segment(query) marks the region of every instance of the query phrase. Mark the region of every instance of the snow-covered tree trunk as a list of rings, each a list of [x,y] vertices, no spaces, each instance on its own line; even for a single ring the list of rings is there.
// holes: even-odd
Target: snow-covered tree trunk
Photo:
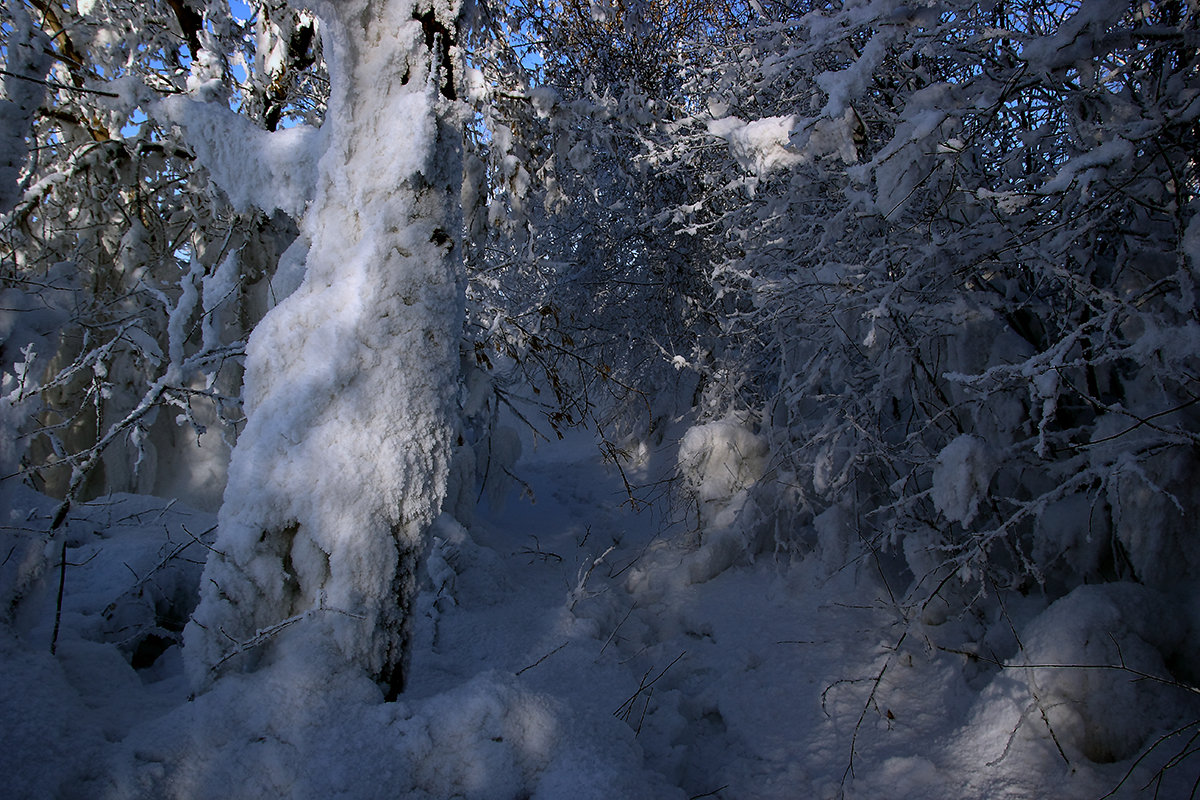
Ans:
[[[417,564],[425,532],[441,510],[451,455],[464,294],[455,243],[460,237],[461,138],[451,62],[460,4],[451,0],[367,0],[313,0],[310,5],[321,21],[331,86],[315,195],[301,226],[311,243],[303,285],[266,316],[249,340],[245,384],[247,423],[234,451],[215,550],[207,564],[201,600],[184,636],[193,682],[202,687],[221,669],[263,657],[297,639],[334,641],[345,658],[369,671],[393,696],[402,688]],[[260,632],[288,629],[265,647],[246,647],[265,639]]]

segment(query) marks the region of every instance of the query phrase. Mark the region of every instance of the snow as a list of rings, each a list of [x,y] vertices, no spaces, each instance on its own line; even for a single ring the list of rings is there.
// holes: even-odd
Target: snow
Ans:
[[[1079,183],[1081,195],[1085,200],[1088,186],[1103,177],[1103,172],[1096,170],[1129,159],[1135,150],[1133,144],[1119,137],[1115,138],[1080,155],[1073,157],[1060,168],[1057,174],[1040,188],[1041,193],[1051,195],[1063,192],[1073,183]]]
[[[979,437],[965,434],[959,436],[946,445],[938,455],[933,473],[931,495],[934,505],[948,520],[968,525],[975,516],[981,500],[987,496],[988,487],[996,467],[996,460],[985,441]]]
[[[224,323],[225,302],[236,292],[240,279],[238,254],[234,252],[227,255],[214,273],[202,277],[202,299],[204,314],[201,321],[202,331],[202,348],[207,351],[217,348],[221,341],[220,337]]]
[[[1155,730],[1150,720],[1171,718],[1174,703],[1170,695],[1143,695],[1138,691],[1139,673],[1171,681],[1164,659],[1179,653],[1187,631],[1184,620],[1172,614],[1168,600],[1149,589],[1131,582],[1080,587],[1056,602],[1030,625],[1021,638],[1025,650],[1012,663],[1094,665],[1096,669],[1065,670],[1054,667],[1016,671],[1017,680],[1035,688],[1060,743],[1096,761],[1107,762],[1134,758]],[[1123,665],[1136,672],[1106,668],[1112,665]]]
[[[726,140],[732,156],[742,168],[753,175],[762,176],[778,169],[783,169],[803,162],[806,156],[791,145],[791,134],[796,122],[795,115],[766,117],[748,122],[732,116],[710,121],[708,125],[709,134]]]
[[[691,427],[681,441],[679,453],[680,468],[685,480],[694,488],[703,503],[728,503],[755,483],[765,471],[768,452],[766,440],[752,431],[747,425],[733,414],[719,421]]]
[[[152,113],[159,121],[176,126],[182,131],[185,140],[239,212],[257,208],[270,215],[278,210],[299,218],[313,194],[317,176],[316,163],[324,144],[320,130],[301,125],[272,132],[256,127],[251,121],[221,104],[180,95],[166,98],[153,107]]]
[[[68,551],[62,623],[55,654],[48,653],[58,583],[57,548],[41,544],[55,504],[27,490],[9,497],[8,534],[29,542],[40,571],[0,630],[1,768],[10,795],[103,797],[490,798],[686,798],[707,794],[727,798],[1096,798],[1115,786],[1155,736],[1200,717],[1192,693],[1138,675],[1171,678],[1166,666],[1195,660],[1195,593],[1169,597],[1133,584],[1082,587],[1057,602],[1015,595],[1005,606],[1008,619],[949,618],[936,625],[906,617],[890,597],[887,571],[872,563],[829,570],[818,560],[734,562],[699,577],[689,569],[686,524],[664,502],[636,515],[587,434],[570,434],[561,445],[527,448],[516,469],[534,488],[536,503],[511,497],[500,509],[484,503],[469,531],[445,516],[435,528],[418,600],[412,680],[398,702],[383,703],[380,688],[360,669],[348,667],[335,642],[306,637],[295,625],[273,634],[303,646],[273,648],[254,672],[229,671],[207,692],[191,697],[176,643],[136,671],[128,662],[136,641],[193,603],[205,546],[214,517],[151,498],[119,495],[76,509],[66,522]],[[693,434],[678,428],[632,472],[644,481],[673,469],[680,439],[721,445],[744,435],[731,426]],[[1173,754],[1182,741],[1149,755],[1136,785]],[[821,521],[823,544],[849,524],[843,511]],[[1195,776],[1185,761],[1160,795]],[[7,576],[0,585],[8,608],[14,585]]]
[[[0,469],[3,475],[9,475],[19,469],[22,446],[18,435],[24,419],[35,410],[36,402],[32,398],[37,382],[38,368],[52,352],[53,334],[68,315],[64,305],[69,301],[70,265],[63,265],[48,276],[48,284],[62,291],[34,293],[11,287],[0,292],[0,406]]]
[[[859,97],[872,79],[881,61],[886,56],[888,44],[893,37],[887,27],[873,34],[854,63],[845,69],[820,73],[814,77],[814,83],[827,94],[828,99],[822,112],[823,116],[834,117],[841,116],[849,105],[851,98]]]

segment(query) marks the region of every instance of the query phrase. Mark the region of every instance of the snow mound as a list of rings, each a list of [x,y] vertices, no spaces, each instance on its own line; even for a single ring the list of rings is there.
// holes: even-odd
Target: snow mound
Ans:
[[[767,465],[768,447],[765,439],[756,434],[734,417],[728,416],[722,420],[692,427],[685,434],[680,444],[678,460],[680,471],[686,481],[696,492],[701,502],[709,504],[731,504],[764,475]]]
[[[744,420],[733,413],[721,419],[689,428],[681,439],[676,456],[676,468],[686,489],[696,501],[699,518],[699,548],[689,548],[679,570],[668,566],[676,556],[668,547],[630,573],[631,587],[658,584],[665,578],[667,584],[678,586],[707,581],[728,568],[754,547],[752,529],[761,516],[752,492],[767,471],[769,460],[769,447],[765,438],[755,433]]]
[[[115,645],[134,667],[153,673],[157,659],[180,642],[181,631],[195,603],[196,588],[212,529],[212,516],[151,497],[119,494],[74,507],[53,537],[45,531],[57,504],[25,487],[8,486],[0,497],[9,503],[9,556],[0,569],[0,596],[15,634],[45,647],[55,640],[62,649],[72,639]]]
[[[1186,638],[1186,625],[1160,594],[1134,583],[1083,585],[1053,604],[1028,625],[1022,637],[1023,649],[981,694],[973,727],[994,736],[992,758],[1003,757],[1020,741],[1033,740],[1044,748],[1061,748],[1065,757],[1073,761],[1081,756],[1094,763],[1110,763],[1135,757],[1157,732],[1178,721],[1181,714],[1200,712],[1191,695],[1181,687],[1169,685],[1173,679],[1165,664]]]
[[[931,497],[937,509],[950,521],[968,525],[975,517],[981,499],[987,495],[988,487],[997,465],[996,460],[985,441],[978,437],[964,434],[954,439],[939,453],[933,473],[933,483]]]
[[[228,676],[211,691],[141,729],[125,741],[113,759],[113,776],[100,795],[110,800],[139,797],[314,798],[460,798],[474,800],[511,797],[574,798],[649,797],[638,787],[643,778],[640,751],[628,736],[623,742],[585,740],[586,732],[571,724],[570,713],[552,698],[520,689],[512,677],[486,672],[449,691],[409,703],[381,703],[380,689],[360,671],[338,669],[340,655],[331,647],[320,653],[309,647],[302,656],[287,656],[252,674]]]

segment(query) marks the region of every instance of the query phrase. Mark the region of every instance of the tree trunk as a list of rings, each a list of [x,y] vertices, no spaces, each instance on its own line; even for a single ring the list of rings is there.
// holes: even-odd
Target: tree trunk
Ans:
[[[303,285],[265,317],[248,344],[245,388],[247,423],[233,454],[215,551],[207,565],[200,603],[185,634],[192,681],[201,688],[229,664],[245,668],[280,647],[333,641],[344,658],[367,669],[393,698],[403,686],[417,565],[427,530],[442,509],[451,454],[464,300],[456,243],[460,235],[461,135],[451,67],[459,4],[440,2],[432,8],[412,0],[314,0],[332,83],[316,192],[301,225],[311,244]]]

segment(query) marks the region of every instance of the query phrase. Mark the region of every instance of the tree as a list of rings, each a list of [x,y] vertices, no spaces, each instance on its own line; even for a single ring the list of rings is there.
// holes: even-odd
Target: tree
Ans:
[[[226,2],[138,4],[115,0],[66,5],[35,0],[9,8],[4,113],[7,119],[3,195],[6,302],[17,311],[5,333],[3,425],[25,445],[5,454],[6,465],[63,498],[54,529],[74,502],[100,490],[152,489],[188,452],[162,408],[173,408],[197,439],[215,422],[238,439],[217,542],[194,620],[185,635],[191,671],[202,686],[265,628],[328,639],[394,694],[403,686],[409,610],[424,533],[441,510],[455,430],[463,284],[460,210],[462,113],[457,102],[459,4],[398,2],[313,3],[310,9],[267,1],[239,20]],[[333,77],[326,107],[325,76]]]
[[[14,114],[8,145],[12,196],[0,228],[4,291],[13,305],[26,309],[7,333],[4,353],[6,426],[20,446],[7,468],[68,503],[107,491],[151,491],[214,506],[220,499],[228,447],[240,422],[240,360],[246,335],[285,288],[290,270],[276,268],[296,233],[288,197],[264,212],[235,191],[236,210],[183,142],[144,113],[162,98],[190,91],[236,107],[255,121],[270,86],[277,87],[276,105],[294,119],[320,120],[320,93],[296,101],[292,87],[321,80],[314,53],[282,27],[234,19],[227,4],[214,3],[210,13],[182,3],[154,4],[101,0],[77,6],[39,2],[12,5],[14,30],[30,25],[40,33],[45,61],[40,73],[6,79],[6,109]],[[278,56],[254,60],[252,42]],[[244,68],[244,82],[234,79],[237,66]]]
[[[201,601],[184,636],[197,683],[240,653],[262,631],[297,621],[298,636],[333,640],[345,658],[369,670],[393,698],[403,687],[418,561],[428,529],[440,512],[452,455],[463,300],[458,254],[461,123],[455,102],[457,5],[430,6],[406,0],[313,3],[321,23],[331,86],[313,199],[301,223],[310,243],[303,285],[264,317],[248,342],[246,374],[247,424],[235,448],[215,552],[206,569]],[[221,131],[202,116],[231,114],[226,108],[199,108],[186,99],[168,105],[165,112],[199,137]]]

